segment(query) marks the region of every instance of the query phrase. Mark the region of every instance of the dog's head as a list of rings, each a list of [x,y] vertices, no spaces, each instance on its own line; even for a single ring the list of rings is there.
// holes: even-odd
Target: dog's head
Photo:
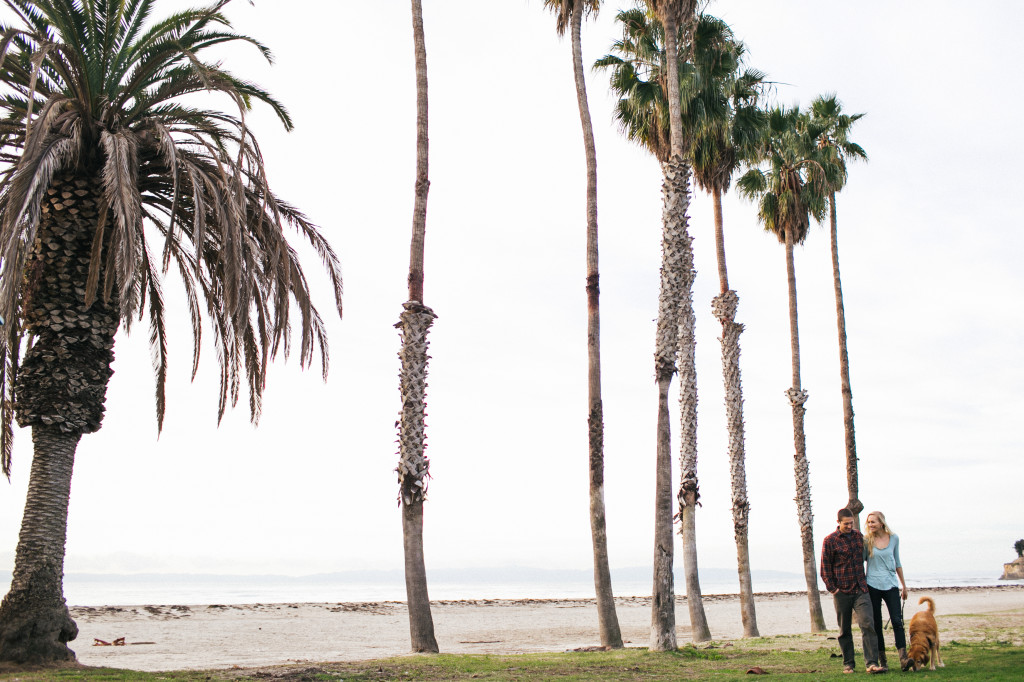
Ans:
[[[910,670],[916,672],[923,668],[928,664],[929,654],[926,647],[911,646],[907,653],[907,658],[902,667],[903,672]]]

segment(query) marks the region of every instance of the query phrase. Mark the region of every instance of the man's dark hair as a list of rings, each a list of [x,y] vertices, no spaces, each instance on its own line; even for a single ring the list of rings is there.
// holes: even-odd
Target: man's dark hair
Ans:
[[[845,518],[854,518],[854,515],[850,509],[844,507],[838,511],[837,520],[840,521]]]

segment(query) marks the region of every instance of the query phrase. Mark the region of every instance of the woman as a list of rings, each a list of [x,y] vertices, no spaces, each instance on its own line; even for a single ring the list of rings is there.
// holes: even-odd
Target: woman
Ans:
[[[899,554],[899,538],[886,523],[885,517],[880,511],[872,511],[867,517],[864,539],[865,549],[864,554],[867,565],[866,577],[878,641],[879,663],[883,668],[887,668],[881,613],[881,602],[885,601],[893,629],[896,647],[899,655],[901,667],[906,659],[906,641],[900,599],[905,601],[907,597],[907,590]]]

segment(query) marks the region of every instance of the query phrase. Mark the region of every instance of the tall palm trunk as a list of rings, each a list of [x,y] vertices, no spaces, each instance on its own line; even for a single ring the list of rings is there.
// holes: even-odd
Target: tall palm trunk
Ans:
[[[663,164],[663,216],[662,259],[658,314],[656,330],[655,369],[658,391],[655,499],[655,543],[653,564],[652,613],[650,649],[654,651],[676,650],[677,646],[675,619],[673,506],[672,501],[671,431],[668,398],[672,378],[677,370],[679,311],[678,302],[685,285],[686,276],[682,269],[685,234],[685,215],[688,199],[686,178],[681,181],[679,176],[688,174],[688,170],[677,156]]]
[[[670,428],[668,424],[667,394],[672,374],[676,371],[675,353],[681,349],[683,357],[680,373],[682,440],[681,447],[682,483],[678,496],[683,535],[687,597],[693,636],[696,641],[709,639],[697,572],[694,513],[698,494],[696,482],[696,375],[693,364],[694,354],[692,287],[694,275],[691,241],[687,229],[690,168],[683,156],[683,138],[678,69],[680,54],[678,34],[680,20],[688,26],[694,17],[695,3],[690,0],[648,0],[658,13],[665,31],[671,150],[669,160],[663,164],[664,181],[662,288],[659,299],[658,336],[656,347],[656,375],[659,388],[654,579],[651,650],[664,650],[676,647],[672,566],[673,546],[664,536],[666,526],[671,529],[671,512],[664,512],[664,499],[672,494],[662,488],[670,486],[670,464],[664,461],[670,448]]]
[[[693,264],[692,241],[687,231],[690,167],[683,157],[683,135],[678,65],[684,50],[688,50],[692,39],[692,23],[694,19],[695,3],[687,0],[672,3],[676,9],[668,11],[668,21],[664,21],[668,70],[668,94],[670,110],[670,132],[673,161],[678,162],[678,170],[671,176],[676,183],[673,191],[686,199],[680,205],[681,211],[668,217],[682,226],[682,247],[677,256],[683,260],[677,265],[683,277],[683,285],[676,300],[679,310],[677,339],[680,355],[680,415],[681,429],[680,442],[681,482],[677,497],[681,527],[687,602],[693,641],[702,642],[711,638],[704,610],[699,581],[695,528],[695,516],[699,495],[696,467],[697,459],[697,398],[695,352],[695,316],[692,303],[692,290],[695,274]],[[677,18],[682,22],[687,38],[681,46],[677,39],[680,27]]]
[[[417,161],[412,238],[410,247],[409,296],[398,324],[402,341],[400,382],[402,409],[399,425],[400,460],[398,468],[402,513],[406,584],[412,651],[417,652],[438,652],[428,595],[423,544],[423,510],[429,465],[425,452],[425,399],[428,356],[427,334],[436,316],[431,309],[423,304],[424,254],[427,197],[429,188],[428,161],[428,115],[426,55],[421,2],[412,0],[412,11],[417,91]]]
[[[850,380],[845,315],[839,265],[835,192],[830,192],[830,209],[831,249],[837,320],[842,398],[849,500],[847,507],[854,515],[856,528],[860,529],[859,514],[865,508],[859,497],[858,470],[858,460],[856,450],[852,393]]]
[[[96,179],[67,175],[56,178],[43,201],[38,235],[27,260],[21,307],[26,332],[35,338],[25,356],[15,382],[17,419],[21,426],[32,426],[34,454],[11,588],[0,606],[0,661],[42,663],[75,659],[74,652],[66,646],[79,632],[67,609],[62,587],[68,504],[75,451],[82,435],[101,428],[107,387],[112,371],[114,336],[118,327],[116,285],[105,275],[95,284],[106,294],[86,305],[91,257],[103,259],[107,246],[102,231],[96,240],[97,224],[103,225],[102,200]]]
[[[607,648],[622,648],[623,644],[613,596],[607,547],[606,514],[604,496],[604,433],[601,385],[597,198],[597,167],[596,150],[584,76],[581,41],[582,9],[578,1],[572,15],[571,34],[573,69],[585,149],[587,172],[587,228],[586,251],[587,271],[586,284],[588,319],[588,422],[590,515],[594,564],[594,576],[601,644]]]
[[[678,646],[675,634],[671,473],[671,429],[669,424],[668,393],[678,354],[682,356],[679,366],[680,380],[682,480],[678,497],[683,538],[684,566],[692,634],[695,641],[705,641],[711,638],[704,613],[697,569],[694,514],[699,495],[696,474],[696,394],[694,353],[694,317],[691,294],[694,276],[692,242],[687,230],[689,197],[689,166],[676,155],[663,165],[663,230],[661,283],[657,329],[655,365],[659,396],[657,434],[654,578],[652,608],[651,650],[672,650]]]
[[[748,527],[749,507],[745,471],[745,434],[744,430],[739,338],[744,326],[734,321],[738,305],[738,295],[729,288],[725,251],[721,189],[715,188],[712,193],[714,209],[716,251],[720,282],[720,294],[712,301],[712,312],[722,325],[721,343],[726,412],[729,435],[729,453],[734,534],[737,550],[737,566],[740,590],[741,618],[745,637],[759,637],[755,608],[749,559]]]
[[[695,314],[692,301],[692,290],[695,273],[691,238],[684,228],[681,266],[685,285],[680,293],[678,337],[679,350],[680,398],[680,459],[681,479],[677,498],[680,518],[686,595],[691,627],[691,637],[694,642],[703,642],[712,639],[704,610],[698,570],[695,515],[700,496],[697,473],[697,400],[695,346]],[[686,215],[681,223],[686,227]]]
[[[785,244],[789,299],[792,369],[792,386],[786,393],[792,407],[795,451],[794,460],[796,499],[800,529],[804,568],[812,633],[826,630],[820,600],[813,534],[813,519],[804,428],[804,406],[809,396],[801,386],[799,339],[797,312],[797,294],[794,262],[792,230],[787,226],[785,233]]]

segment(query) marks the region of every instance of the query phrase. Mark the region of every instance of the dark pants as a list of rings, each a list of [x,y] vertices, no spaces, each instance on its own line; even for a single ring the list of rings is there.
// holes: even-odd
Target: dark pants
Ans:
[[[883,599],[886,605],[893,629],[896,649],[906,649],[906,640],[900,600],[900,589],[896,587],[886,590],[879,590],[868,585],[869,593],[877,636],[878,651],[885,651],[883,624],[881,613],[881,606]]]
[[[878,643],[871,611],[871,601],[867,592],[852,594],[837,592],[833,596],[839,630],[838,642],[842,652],[844,667],[855,668],[855,657],[852,630],[852,620],[855,615],[862,635],[862,643],[865,662],[865,666],[878,665]]]

